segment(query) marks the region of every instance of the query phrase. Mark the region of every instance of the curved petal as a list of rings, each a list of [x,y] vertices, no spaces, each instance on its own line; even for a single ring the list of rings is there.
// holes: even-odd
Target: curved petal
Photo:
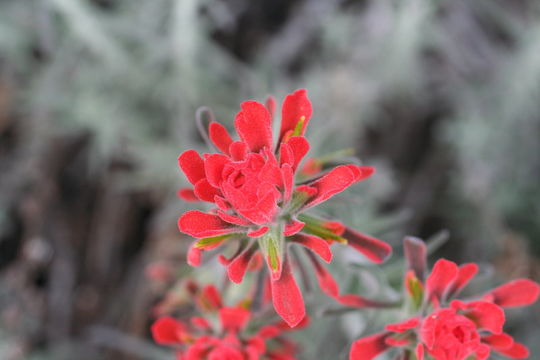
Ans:
[[[223,307],[221,296],[217,288],[213,285],[206,285],[201,291],[198,295],[196,299],[199,307],[202,311],[216,311]]]
[[[284,235],[287,236],[292,236],[296,234],[300,231],[301,231],[305,224],[306,223],[293,219],[285,225],[284,231]]]
[[[151,331],[154,341],[159,344],[169,345],[173,345],[181,343],[181,334],[187,330],[184,324],[171,317],[162,317],[155,321],[151,327]]]
[[[495,289],[491,290],[488,294],[492,297],[492,301],[496,304],[503,307],[507,307],[524,306],[529,305],[537,301],[540,291],[540,285],[533,281],[528,279],[518,279],[507,283]]]
[[[193,202],[200,201],[200,200],[195,194],[194,190],[189,188],[182,188],[177,191],[177,196],[182,199],[186,201]]]
[[[250,261],[257,250],[256,242],[251,243],[244,251],[237,256],[228,264],[227,271],[228,276],[231,281],[235,283],[241,283],[246,272],[248,268]]]
[[[226,234],[241,230],[241,229],[226,222],[216,215],[206,213],[196,210],[192,210],[183,214],[178,221],[178,226],[180,231],[197,238],[210,237]]]
[[[196,244],[192,245],[188,251],[187,258],[187,262],[190,266],[194,266],[195,267],[200,265],[201,264],[202,254],[202,250],[194,246]]]
[[[514,343],[510,348],[504,349],[498,349],[494,348],[494,350],[501,354],[513,359],[525,359],[529,357],[529,351],[527,347],[522,344],[518,342],[514,342]]]
[[[352,345],[349,357],[349,360],[371,360],[375,358],[375,357],[389,349],[390,347],[385,341],[389,333],[380,333],[371,336],[362,338],[354,342]]]
[[[325,201],[336,194],[341,192],[351,185],[355,183],[356,177],[353,171],[346,165],[342,165],[335,168],[328,172],[312,183],[306,184],[310,187],[316,189],[316,194],[310,198],[303,208],[306,209],[317,205]]]
[[[407,331],[415,328],[420,324],[420,320],[416,317],[414,317],[398,323],[389,324],[385,326],[385,329],[391,332],[403,333]]]
[[[218,189],[214,187],[208,182],[206,178],[200,180],[195,184],[194,191],[195,194],[200,200],[213,203],[216,195],[221,195],[221,193]]]
[[[280,279],[271,281],[271,289],[273,305],[276,311],[290,327],[293,327],[300,323],[305,316],[305,308],[302,295],[292,273],[290,262],[285,255],[282,272]]]
[[[391,303],[378,301],[365,298],[361,296],[353,294],[348,294],[344,295],[339,295],[336,299],[340,304],[352,307],[361,308],[369,307],[378,308],[382,308],[395,307],[396,303]]]
[[[225,165],[231,161],[226,155],[220,154],[211,154],[205,159],[204,163],[205,175],[208,181],[212,186],[216,187],[220,187],[222,180],[222,176],[223,170]]]
[[[294,160],[292,166],[294,172],[303,158],[308,152],[310,148],[309,142],[304,137],[300,136],[294,136],[289,139],[287,143],[290,147],[291,151],[292,151]]]
[[[472,278],[477,274],[478,270],[478,265],[474,263],[463,264],[463,265],[459,266],[457,276],[454,280],[449,289],[448,296],[449,298],[458,295],[462,289],[466,287]]]
[[[246,143],[252,152],[257,152],[266,147],[269,149],[273,149],[272,139],[271,116],[269,112],[264,105],[255,101],[246,101],[241,104],[242,110],[236,115],[235,122],[235,127],[242,141]]]
[[[317,259],[313,253],[306,250],[306,254],[315,269],[315,273],[320,287],[323,292],[328,296],[334,298],[339,297],[339,288],[337,283],[330,273],[327,270]]]
[[[379,264],[384,262],[392,254],[392,247],[388,244],[378,239],[373,237],[348,228],[347,227],[341,236],[347,240],[349,245],[372,261]]]
[[[248,152],[248,147],[246,143],[240,141],[236,141],[230,144],[229,151],[231,158],[235,161],[240,161],[245,159]]]
[[[243,329],[249,321],[251,315],[250,311],[242,308],[236,307],[223,307],[219,312],[220,319],[223,329],[229,331],[237,331]]]
[[[257,229],[251,231],[247,233],[247,236],[255,238],[259,237],[263,235],[269,231],[269,227],[267,226],[262,226]]]
[[[407,263],[407,268],[414,271],[416,278],[423,282],[425,275],[426,266],[427,260],[427,249],[425,243],[421,239],[410,236],[406,236],[403,242],[404,244],[404,253]]]
[[[178,163],[180,167],[185,174],[191,184],[194,184],[205,177],[205,171],[203,159],[200,156],[197,151],[193,150],[187,150],[178,157]]]
[[[426,286],[427,298],[431,300],[434,298],[438,301],[441,299],[448,289],[448,288],[457,276],[458,272],[458,267],[456,263],[449,261],[445,259],[439,259],[435,264],[430,275],[426,278]]]
[[[332,253],[329,246],[328,242],[318,237],[310,235],[302,234],[302,233],[294,236],[289,239],[291,241],[299,244],[304,246],[312,251],[321,257],[325,262],[329,263],[332,259]]]
[[[463,302],[458,300],[453,300],[450,305],[454,309],[462,311],[466,317],[470,318],[476,325],[479,330],[486,330],[494,334],[498,334],[502,333],[505,317],[504,311],[498,306],[490,302],[482,301]]]
[[[312,113],[312,106],[310,101],[308,98],[306,89],[300,89],[286,96],[282,108],[282,119],[280,131],[280,141],[288,133],[292,133],[302,119],[303,123],[301,125],[300,131],[298,135],[303,135],[311,117]]]
[[[482,341],[495,349],[507,349],[513,346],[514,342],[513,338],[509,335],[505,333],[500,333],[502,334],[493,335],[489,335],[482,337]]]
[[[229,147],[233,141],[229,133],[225,127],[221,124],[217,122],[212,122],[209,126],[209,137],[212,142],[219,150],[225,154],[229,155]]]

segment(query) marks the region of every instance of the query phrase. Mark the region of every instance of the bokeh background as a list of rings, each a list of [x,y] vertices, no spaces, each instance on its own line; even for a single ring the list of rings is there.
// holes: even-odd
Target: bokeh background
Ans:
[[[315,106],[308,135],[312,143],[312,157],[351,147],[364,163],[377,166],[377,174],[325,207],[327,213],[391,243],[396,249],[394,259],[384,267],[371,267],[357,255],[344,252],[334,267],[344,288],[377,295],[373,278],[400,279],[400,241],[405,234],[428,238],[448,229],[451,239],[438,245],[435,254],[457,261],[479,261],[484,269],[472,288],[483,289],[520,275],[540,280],[540,2],[531,0],[4,0],[0,2],[0,358],[8,360],[91,359],[171,359],[173,355],[153,345],[148,335],[152,308],[165,291],[148,280],[144,268],[154,261],[168,261],[181,276],[195,274],[183,261],[190,240],[178,232],[175,219],[189,206],[176,198],[175,191],[186,183],[175,162],[179,153],[188,148],[205,149],[193,120],[198,106],[210,105],[220,121],[230,127],[241,101],[274,95],[279,99],[296,88],[306,87]],[[323,302],[328,311],[315,313],[315,327],[296,337],[304,346],[303,359],[345,359],[351,340],[380,329],[370,311],[330,315],[333,304],[316,292],[307,302]],[[540,355],[540,308],[509,311],[510,331],[531,347],[533,360]],[[220,267],[211,264],[195,273],[199,279],[213,282]]]

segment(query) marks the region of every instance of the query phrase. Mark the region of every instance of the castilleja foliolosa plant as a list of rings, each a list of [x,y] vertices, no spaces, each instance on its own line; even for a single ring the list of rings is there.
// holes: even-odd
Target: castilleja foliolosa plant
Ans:
[[[281,120],[278,134],[272,132],[276,114],[276,101],[270,97],[265,104],[254,101],[244,101],[234,120],[235,136],[212,117],[205,123],[199,120],[199,127],[215,152],[200,154],[194,150],[186,150],[178,157],[178,164],[192,186],[178,190],[179,197],[187,201],[198,201],[210,204],[209,211],[190,210],[181,215],[178,221],[180,231],[195,238],[188,253],[188,264],[199,267],[204,252],[216,249],[220,252],[218,260],[226,269],[228,278],[235,283],[241,283],[248,269],[260,273],[253,295],[258,294],[271,303],[283,322],[275,336],[287,326],[292,328],[307,324],[304,300],[294,275],[303,263],[289,247],[298,246],[312,268],[323,292],[345,307],[395,308],[398,304],[355,294],[342,294],[335,280],[323,264],[332,261],[331,244],[351,247],[376,264],[381,264],[390,256],[392,249],[387,243],[353,229],[338,221],[321,217],[313,212],[316,206],[372,175],[373,167],[339,163],[333,167],[321,166],[324,160],[312,158],[302,163],[311,146],[304,135],[312,114],[312,106],[305,89],[301,89],[285,97],[281,110]],[[460,267],[446,260],[439,260],[430,275],[425,277],[426,252],[422,241],[409,238],[405,243],[406,257],[409,263],[405,277],[405,319],[386,326],[385,331],[356,341],[350,351],[350,360],[369,360],[390,349],[397,349],[397,359],[486,360],[492,350],[512,358],[527,358],[528,350],[502,330],[504,319],[503,307],[529,305],[538,298],[538,284],[524,278],[503,286],[470,301],[453,299],[477,272],[476,264],[468,264]],[[220,325],[213,326],[198,317],[193,318],[190,326],[171,317],[157,319],[152,329],[156,342],[181,347],[178,358],[192,360],[294,359],[290,346],[266,352],[264,331],[249,337],[238,336],[245,329],[249,318],[257,315],[244,306],[228,308],[216,305]],[[214,288],[205,288],[215,304],[222,303]],[[228,257],[222,253],[231,249],[233,255]]]

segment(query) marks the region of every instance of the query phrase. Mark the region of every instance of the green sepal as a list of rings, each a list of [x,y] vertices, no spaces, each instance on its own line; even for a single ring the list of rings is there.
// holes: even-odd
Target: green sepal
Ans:
[[[347,244],[347,239],[340,236],[336,234],[327,228],[323,227],[324,221],[315,217],[310,216],[306,214],[299,214],[297,217],[299,221],[306,223],[302,231],[319,237],[326,240],[332,240],[340,243]]]
[[[407,293],[414,311],[418,310],[422,306],[424,297],[424,287],[420,280],[410,272],[406,277],[406,291]]]
[[[297,123],[291,135],[291,137],[294,136],[301,136],[302,134],[302,130],[304,126],[305,120],[305,116],[301,116],[299,121]]]
[[[271,274],[273,280],[278,280],[281,276],[282,267],[284,256],[285,241],[281,225],[270,227],[270,230],[259,238],[258,238],[261,251],[270,270]]]
[[[294,191],[287,207],[286,212],[290,214],[293,214],[297,212],[304,206],[311,196],[305,192],[301,191]]]
[[[194,245],[195,248],[209,250],[221,245],[221,243],[235,235],[236,234],[223,234],[225,235],[221,235],[212,237],[203,238],[197,241]]]

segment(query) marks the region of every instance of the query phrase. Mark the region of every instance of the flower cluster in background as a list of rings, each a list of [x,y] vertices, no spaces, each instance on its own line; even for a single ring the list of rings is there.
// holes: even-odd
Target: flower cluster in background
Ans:
[[[207,211],[189,210],[178,219],[179,230],[195,238],[188,254],[188,264],[201,266],[203,253],[219,248],[218,260],[225,267],[228,279],[234,283],[241,283],[249,270],[254,273],[250,294],[234,307],[224,306],[220,294],[212,284],[202,288],[191,281],[186,287],[199,312],[206,314],[181,321],[169,316],[161,317],[152,325],[152,333],[157,343],[176,347],[179,359],[197,360],[294,359],[298,347],[284,336],[286,330],[303,328],[308,323],[303,294],[295,278],[307,273],[306,262],[311,267],[322,291],[345,308],[374,308],[396,314],[395,321],[386,325],[385,330],[355,341],[350,349],[350,360],[370,360],[385,352],[393,352],[397,359],[409,360],[418,359],[452,360],[487,359],[493,351],[510,358],[523,359],[529,356],[527,348],[504,332],[505,315],[504,308],[530,305],[538,299],[540,288],[535,282],[525,279],[516,280],[474,297],[463,299],[456,298],[478,272],[478,264],[471,263],[459,266],[449,260],[439,259],[427,274],[427,248],[422,240],[410,237],[404,240],[406,266],[402,301],[381,300],[364,294],[344,294],[323,262],[330,263],[333,258],[331,244],[349,245],[375,264],[382,264],[390,255],[393,249],[385,242],[316,213],[316,206],[372,175],[375,168],[340,161],[340,153],[323,158],[310,158],[301,163],[311,147],[304,134],[312,114],[312,105],[303,88],[287,96],[283,103],[278,134],[272,134],[276,116],[276,101],[270,97],[265,104],[254,101],[243,102],[234,122],[238,140],[211,117],[208,122],[200,121],[203,136],[217,152],[201,154],[194,150],[187,150],[178,157],[179,165],[192,186],[177,191],[183,200],[207,202],[213,206]],[[258,316],[267,323],[255,330],[248,324]],[[265,305],[270,303],[282,320],[272,320]],[[170,276],[156,267],[151,273],[155,279]],[[301,253],[290,250],[298,245]]]
[[[540,291],[540,286],[529,279],[519,279],[488,291],[483,295],[464,300],[455,299],[478,272],[478,264],[470,263],[459,266],[453,262],[443,259],[437,260],[430,274],[426,276],[426,247],[420,239],[409,237],[404,240],[407,268],[404,280],[404,313],[409,317],[401,322],[387,325],[385,331],[356,341],[352,346],[350,359],[369,360],[393,347],[400,347],[402,356],[408,359],[413,348],[418,360],[431,357],[438,360],[448,359],[487,359],[492,350],[510,358],[523,359],[529,356],[528,349],[503,331],[505,320],[504,308],[529,305],[537,301]]]

